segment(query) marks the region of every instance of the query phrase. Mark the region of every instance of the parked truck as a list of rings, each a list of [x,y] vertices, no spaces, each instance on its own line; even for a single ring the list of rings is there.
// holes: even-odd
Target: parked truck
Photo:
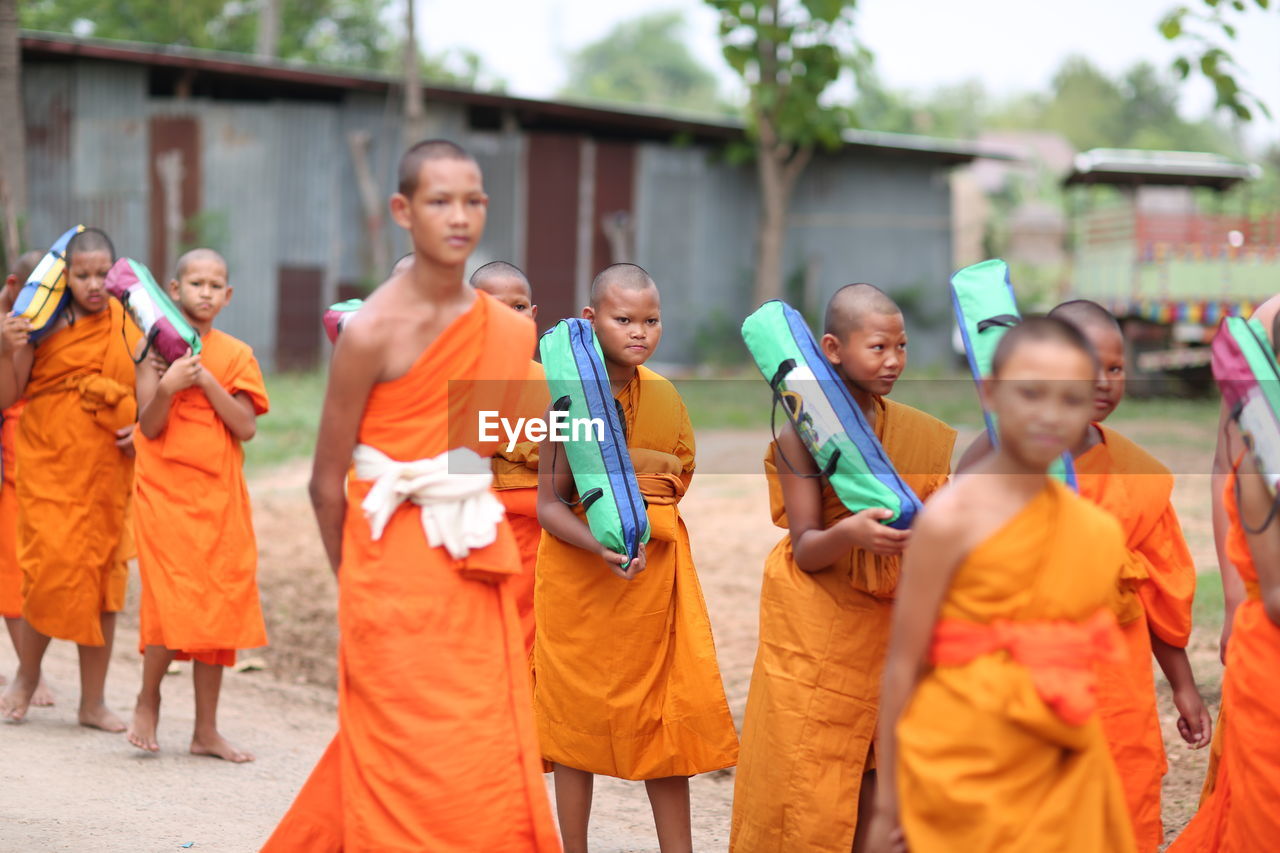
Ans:
[[[1208,386],[1209,344],[1222,316],[1249,315],[1257,305],[1280,290],[1280,213],[1251,214],[1247,184],[1262,174],[1257,166],[1206,153],[1096,149],[1078,155],[1071,173],[1064,180],[1071,208],[1071,275],[1065,298],[1088,298],[1103,304],[1120,319],[1128,345],[1131,389],[1138,393],[1175,393]]]

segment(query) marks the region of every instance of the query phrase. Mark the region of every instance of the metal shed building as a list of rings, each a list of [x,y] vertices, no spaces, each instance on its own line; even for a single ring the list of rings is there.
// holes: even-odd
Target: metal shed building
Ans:
[[[371,283],[371,254],[351,144],[355,134],[367,134],[366,163],[384,198],[392,192],[401,136],[399,87],[395,78],[185,49],[27,32],[22,36],[24,101],[27,125],[28,237],[41,245],[76,221],[103,226],[123,253],[145,261],[160,279],[169,275],[180,247],[209,244],[227,255],[236,294],[220,325],[253,346],[266,370],[313,367],[325,351],[319,317],[324,306]],[[530,273],[544,326],[579,310],[592,274],[611,261],[629,260],[645,266],[662,286],[667,319],[661,361],[689,365],[706,358],[748,311],[758,198],[753,168],[727,164],[721,155],[725,144],[742,138],[742,126],[731,122],[428,86],[425,91],[429,132],[456,140],[476,154],[492,201],[485,236],[473,263],[509,259]],[[795,191],[784,268],[816,307],[840,284],[866,279],[901,297],[916,321],[946,323],[945,282],[952,269],[949,169],[985,153],[971,143],[851,130],[841,151],[817,155]],[[917,352],[927,360],[944,355],[947,335],[917,336]],[[391,259],[408,249],[407,242],[388,219],[384,231]]]

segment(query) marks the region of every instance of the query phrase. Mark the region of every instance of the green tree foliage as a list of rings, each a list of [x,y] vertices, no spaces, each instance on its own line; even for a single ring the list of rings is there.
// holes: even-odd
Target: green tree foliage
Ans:
[[[982,84],[975,80],[941,86],[923,96],[889,90],[874,69],[869,69],[861,75],[853,111],[859,126],[870,129],[893,132],[921,134],[953,138],[974,138],[984,129],[991,102]]]
[[[922,97],[887,90],[873,74],[865,76],[854,108],[862,125],[873,129],[971,139],[984,130],[999,129],[1017,130],[1032,129],[1059,132],[1079,150],[1101,147],[1212,151],[1232,155],[1239,153],[1231,137],[1210,120],[1189,121],[1177,112],[1178,88],[1173,78],[1147,62],[1138,63],[1113,79],[1086,59],[1077,56],[1064,59],[1047,92],[1023,94],[1004,99],[992,98],[977,80],[944,86]]]
[[[258,3],[219,0],[77,0],[29,0],[21,5],[21,22],[25,28],[161,44],[174,44],[206,49],[245,53],[254,52],[258,21]],[[279,57],[335,65],[374,68],[394,66],[398,40],[385,24],[385,13],[392,0],[284,0],[278,53]]]
[[[260,7],[257,0],[42,0],[26,0],[20,4],[21,25],[28,29],[249,54],[255,53]],[[281,0],[282,17],[277,57],[314,63],[399,73],[402,67],[402,40],[395,29],[404,0]],[[421,62],[424,78],[457,85],[502,89],[503,82],[487,70],[473,52],[460,51],[424,55]]]
[[[1228,111],[1242,121],[1251,121],[1255,109],[1270,117],[1270,110],[1257,96],[1242,86],[1239,79],[1242,70],[1226,48],[1237,39],[1240,24],[1239,17],[1252,6],[1264,12],[1270,8],[1271,0],[1200,0],[1173,8],[1158,22],[1158,30],[1164,38],[1187,49],[1174,60],[1173,67],[1181,79],[1187,79],[1194,71],[1205,77],[1214,87],[1216,99],[1215,106]]]
[[[757,237],[757,264],[754,296],[757,303],[778,296],[782,286],[781,263],[791,193],[817,146],[833,148],[841,144],[841,133],[853,120],[848,108],[832,102],[831,89],[848,72],[858,72],[870,64],[870,54],[856,43],[853,16],[857,0],[704,0],[719,14],[722,51],[730,67],[741,77],[749,93],[746,115],[748,135],[753,147],[761,191],[761,216]]]
[[[685,20],[681,13],[672,11],[649,14],[620,23],[602,38],[573,53],[569,59],[568,82],[560,94],[564,96],[711,112],[724,112],[726,108],[719,98],[716,77],[689,51],[684,38]]]

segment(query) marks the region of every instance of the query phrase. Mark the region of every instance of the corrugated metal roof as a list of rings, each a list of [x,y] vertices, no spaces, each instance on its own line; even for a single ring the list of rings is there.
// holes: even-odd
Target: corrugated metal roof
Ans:
[[[1064,180],[1064,185],[1082,184],[1137,185],[1145,184],[1211,187],[1218,190],[1224,190],[1244,180],[1253,180],[1261,175],[1258,165],[1237,162],[1221,155],[1205,152],[1190,152],[1129,149],[1093,149],[1076,156],[1073,171]]]
[[[382,92],[399,85],[398,76],[374,72],[330,68],[303,63],[176,46],[78,37],[62,34],[23,30],[21,44],[25,56],[67,56],[191,70],[207,73],[322,89]],[[731,118],[629,105],[625,107],[567,100],[539,100],[430,84],[424,86],[424,97],[429,101],[449,102],[509,112],[526,128],[590,130],[629,138],[660,138],[685,135],[698,139],[738,140],[745,130],[742,122]],[[949,164],[964,163],[978,157],[1016,160],[1004,152],[967,141],[853,129],[842,134],[847,147],[927,158]]]

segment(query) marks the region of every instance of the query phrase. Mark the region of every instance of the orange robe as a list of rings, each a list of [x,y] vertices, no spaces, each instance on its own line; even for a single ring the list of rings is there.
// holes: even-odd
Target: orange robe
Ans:
[[[541,538],[535,599],[537,638],[534,648],[534,703],[543,758],[572,768],[632,780],[693,775],[732,766],[737,758],[737,737],[722,686],[709,619],[692,558],[688,534],[677,508],[694,472],[694,434],[683,402],[671,382],[642,366],[637,375],[617,396],[625,415],[628,444],[641,491],[647,503],[652,538],[646,546],[647,569],[628,582],[615,576],[599,558],[547,534]]]
[[[1157,709],[1150,632],[1171,645],[1184,648],[1189,640],[1196,570],[1171,501],[1173,478],[1167,469],[1146,451],[1114,430],[1098,424],[1103,440],[1075,461],[1081,495],[1108,511],[1121,523],[1128,551],[1113,608],[1129,650],[1123,662],[1099,665],[1099,716],[1124,788],[1140,853],[1154,853],[1164,841],[1161,817],[1161,783],[1168,768]]]
[[[531,651],[535,635],[534,604],[535,570],[541,530],[537,517],[537,490],[539,446],[537,442],[522,442],[509,451],[504,446],[496,452],[492,461],[494,488],[507,511],[507,518],[519,548],[523,571],[508,582],[516,598],[527,649]],[[523,384],[519,408],[510,417],[543,418],[549,403],[549,394],[542,365],[536,362],[530,362],[528,376]]]
[[[864,772],[873,767],[872,747],[878,718],[879,693],[900,559],[853,550],[837,564],[822,572],[806,573],[795,564],[790,537],[784,536],[766,559],[761,593],[759,646],[749,689],[735,789],[730,848],[738,853],[765,851],[850,851],[856,826],[858,797]],[[956,432],[928,414],[884,398],[874,428],[895,468],[917,495],[925,499],[947,481]],[[786,529],[788,523],[776,470],[773,444],[764,457],[774,523]],[[825,528],[851,513],[823,481],[823,522]]]
[[[115,431],[137,421],[132,350],[141,335],[113,297],[104,311],[75,318],[75,322],[47,336],[36,348],[16,445],[18,516],[19,561],[23,572],[23,617],[40,633],[86,645],[103,645],[99,614],[123,609],[127,572],[124,560],[133,554],[127,519],[134,463],[115,446]]]
[[[19,421],[26,400],[20,400],[4,411],[0,421],[0,616],[7,618],[20,618],[22,611],[22,572],[18,561],[17,542],[17,517],[16,464],[15,446]]]
[[[140,611],[140,646],[158,645],[178,652],[178,659],[195,659],[208,664],[234,665],[237,649],[257,648],[267,644],[256,579],[257,549],[243,467],[243,451],[200,388],[186,388],[174,396],[163,432],[154,440],[137,433],[134,520],[142,587]],[[250,347],[215,328],[202,338],[201,364],[229,394],[247,394],[257,415],[267,412],[268,401],[261,371]]]
[[[543,783],[529,696],[527,664],[514,598],[505,578],[519,571],[519,556],[509,527],[499,524],[497,541],[458,560],[427,543],[418,506],[403,503],[392,515],[380,539],[374,540],[360,505],[372,483],[350,480],[339,583],[339,731],[264,850],[304,853],[408,853],[412,851],[486,851],[490,853],[551,853],[560,849]],[[429,458],[461,445],[488,454],[477,442],[477,387],[523,379],[534,333],[531,322],[479,291],[472,306],[427,347],[405,376],[373,386],[360,425],[358,440],[401,462]]]
[[[941,606],[932,649],[933,668],[922,677],[897,727],[900,821],[912,853],[1010,851],[1102,851],[1122,853],[1136,849],[1122,788],[1096,715],[1095,657],[1125,653],[1108,606],[1125,556],[1123,536],[1115,519],[1054,480],[1019,512],[966,556],[954,575]]]
[[[1225,504],[1230,523],[1226,552],[1245,583],[1246,597],[1235,613],[1223,681],[1223,707],[1231,707],[1229,721],[1223,728],[1222,751],[1213,788],[1190,823],[1168,849],[1169,853],[1248,853],[1275,849],[1280,833],[1280,752],[1276,748],[1280,719],[1280,627],[1269,619],[1262,604],[1258,573],[1241,523],[1233,472],[1225,488]]]

